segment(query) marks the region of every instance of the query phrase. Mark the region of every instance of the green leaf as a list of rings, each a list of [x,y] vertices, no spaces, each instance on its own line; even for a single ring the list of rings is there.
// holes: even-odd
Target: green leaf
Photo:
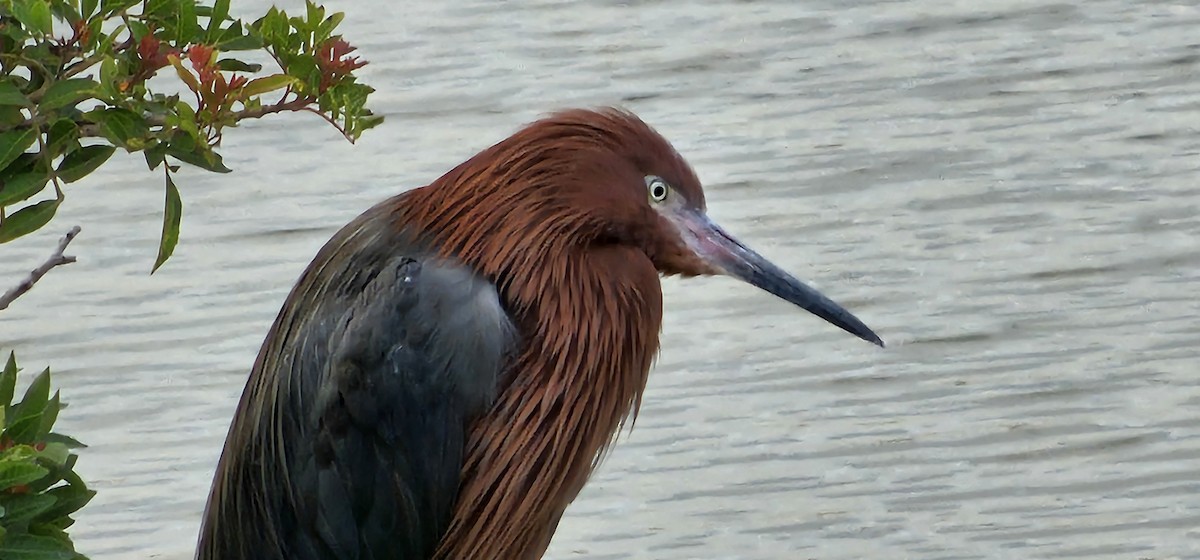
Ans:
[[[97,17],[90,20],[86,27],[88,31],[86,40],[82,45],[86,52],[97,48],[100,43],[101,39],[109,39],[103,32],[103,27],[104,19]]]
[[[290,27],[286,13],[272,6],[265,15],[251,25],[251,29],[255,32],[267,43],[276,46],[282,46],[288,39],[290,32]]]
[[[100,81],[104,84],[114,84],[116,81],[116,77],[120,70],[116,59],[112,58],[106,58],[101,62],[100,69]]]
[[[79,138],[79,132],[77,123],[73,119],[67,118],[62,118],[55,122],[47,133],[46,148],[52,158],[66,151],[69,144],[75,141]]]
[[[36,132],[32,129],[23,129],[21,130],[14,130],[0,134],[0,170],[4,169],[33,144],[37,137]]]
[[[169,13],[170,22],[176,31],[177,40],[179,44],[191,44],[202,39],[195,9],[195,2],[191,0],[174,0],[172,9]]]
[[[55,539],[73,548],[69,537],[62,529],[62,524],[55,522],[47,522],[31,522],[28,528],[28,533],[31,535]]]
[[[0,106],[0,128],[13,128],[25,122],[27,116],[22,112],[21,107],[11,106]]]
[[[49,400],[49,393],[51,381],[50,369],[48,367],[37,375],[26,390],[22,399],[21,404],[23,406],[31,405],[38,408],[43,408]]]
[[[35,171],[17,174],[6,180],[0,188],[0,207],[7,206],[25,200],[41,191],[49,181],[50,177],[48,173]]]
[[[66,444],[59,442],[45,442],[45,446],[43,450],[38,452],[38,457],[60,467],[64,465],[70,454],[70,449]],[[49,423],[53,424],[53,420]]]
[[[86,448],[87,446],[72,437],[61,434],[51,433],[45,437],[46,444],[61,444],[70,449]]]
[[[57,199],[40,202],[24,208],[6,217],[3,223],[0,223],[0,243],[6,243],[39,229],[52,219],[61,201]]]
[[[49,474],[49,470],[35,463],[0,455],[0,477],[0,490],[6,490],[13,487],[34,482]]]
[[[49,490],[45,493],[57,499],[54,506],[43,512],[41,516],[41,520],[51,521],[55,519],[69,516],[85,506],[94,496],[96,492],[85,487],[75,485],[61,486]]]
[[[298,88],[301,92],[315,94],[319,91],[322,74],[314,56],[303,54],[291,59],[287,69],[288,74],[297,78],[302,81],[302,88]]]
[[[169,55],[168,60],[175,70],[178,76],[192,92],[200,92],[201,86],[196,76],[191,71],[184,67],[180,58],[173,55]]]
[[[198,144],[196,136],[192,132],[186,131],[181,128],[173,131],[169,144],[165,147],[179,151],[189,153],[195,151]]]
[[[80,7],[81,5],[81,15],[86,19],[91,17],[95,12],[99,4],[98,0],[81,0]]]
[[[221,173],[227,173],[232,171],[224,165],[221,156],[209,149],[207,145],[197,144],[194,149],[189,151],[177,148],[174,144],[168,148],[168,154],[183,162],[211,171]]]
[[[6,176],[13,175],[30,171],[48,171],[45,160],[40,153],[36,153],[24,152],[5,168],[0,171],[0,176]]]
[[[92,111],[86,114],[86,118],[99,125],[101,132],[107,139],[131,152],[141,149],[149,132],[149,128],[144,117],[129,110],[117,108],[108,108]]]
[[[59,474],[63,481],[70,485],[82,487],[87,487],[84,482],[74,470],[78,457],[77,455],[73,454],[68,457]]]
[[[330,38],[334,29],[344,20],[344,13],[337,12],[332,14],[321,23],[314,32],[315,40],[319,44]]]
[[[205,42],[211,44],[216,42],[219,37],[221,30],[221,25],[228,17],[229,12],[230,0],[215,0],[209,18],[209,24],[206,33]]]
[[[10,351],[10,355],[7,361],[4,369],[0,374],[0,407],[7,407],[11,404],[14,395],[16,378],[18,372],[15,359],[15,352]],[[0,425],[0,430],[5,426]]]
[[[49,87],[39,102],[39,110],[44,112],[52,109],[75,104],[82,100],[96,96],[101,88],[100,84],[90,79],[84,78],[73,78],[56,82]]]
[[[307,22],[306,30],[309,31],[315,30],[316,26],[324,19],[324,7],[319,6],[310,0],[306,0],[306,24]]]
[[[41,430],[42,421],[46,408],[50,404],[49,395],[50,373],[48,368],[42,371],[34,380],[27,389],[21,402],[11,408],[10,413],[12,418],[8,428],[4,431],[4,435],[19,444],[31,444],[41,439],[41,436],[48,432]],[[54,406],[59,406],[55,401]]]
[[[29,106],[29,100],[11,80],[0,81],[0,105],[11,106]]]
[[[142,0],[101,0],[101,12],[105,14],[112,14],[121,10],[123,10],[142,2]]]
[[[52,507],[57,500],[54,496],[45,494],[30,494],[23,494],[0,496],[0,501],[4,506],[6,510],[5,522],[9,525],[14,525],[18,522],[27,522]]]
[[[75,6],[76,2],[68,2],[68,0],[51,0],[50,4],[52,15],[61,20],[66,21],[69,25],[74,26],[77,22],[82,21],[77,7]]]
[[[115,146],[105,145],[93,145],[80,148],[65,157],[57,169],[58,176],[67,183],[72,183],[86,176],[106,162],[116,150]]]
[[[134,39],[139,41],[146,36],[151,34],[151,27],[144,22],[134,19],[130,19],[128,22],[128,27]]]
[[[243,31],[241,20],[235,21],[221,33],[220,38],[213,43],[213,47],[226,52],[258,49],[263,47],[263,41],[259,38],[252,35],[248,35]]]
[[[166,173],[166,198],[165,202],[163,226],[160,242],[159,252],[151,274],[158,270],[171,256],[178,241],[182,209],[181,197],[169,173]]]
[[[217,62],[217,67],[224,71],[252,73],[260,71],[262,68],[262,64],[253,64],[234,59],[230,59],[222,59]]]
[[[196,121],[196,114],[193,108],[186,102],[179,100],[176,105],[176,111],[178,115],[178,128],[188,133],[198,140],[201,136]],[[186,151],[191,151],[193,147],[187,147]]]
[[[50,433],[61,409],[60,402],[60,395],[58,391],[48,400],[41,415],[39,427],[37,431],[39,441],[44,438],[45,435]],[[66,455],[64,446],[62,460],[65,461]]]
[[[164,142],[157,142],[152,145],[143,151],[147,164],[150,170],[156,169],[165,159],[169,145]],[[177,129],[175,132],[178,133]]]
[[[259,78],[249,81],[242,89],[238,99],[245,99],[254,96],[266,93],[299,83],[299,80],[291,76],[284,74],[275,74],[275,75]]]
[[[7,560],[76,560],[78,556],[69,544],[51,537],[17,534],[7,535],[0,545],[0,558]]]
[[[12,6],[14,16],[28,29],[38,31],[41,35],[46,35],[52,33],[52,18],[49,3],[45,0],[23,0],[25,1],[14,2]]]

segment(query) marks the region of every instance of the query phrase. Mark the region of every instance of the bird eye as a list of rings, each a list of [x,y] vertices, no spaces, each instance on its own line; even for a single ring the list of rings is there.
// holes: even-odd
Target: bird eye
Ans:
[[[646,180],[650,198],[655,202],[661,202],[667,198],[669,189],[667,183],[661,178],[654,176],[649,176]]]

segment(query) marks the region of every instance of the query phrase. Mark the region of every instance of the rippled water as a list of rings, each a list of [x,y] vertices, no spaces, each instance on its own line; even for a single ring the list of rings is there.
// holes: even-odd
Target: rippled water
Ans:
[[[1200,174],[1200,10],[1191,2],[878,1],[634,2],[408,3],[360,0],[329,3],[347,12],[346,33],[372,63],[364,71],[389,122],[351,147],[311,114],[273,118],[229,133],[225,151],[231,176],[183,172],[184,238],[169,266],[149,278],[160,220],[161,180],[132,156],[75,186],[53,228],[4,248],[0,277],[11,279],[43,258],[69,224],[84,226],[73,248],[81,262],[58,270],[3,315],[0,337],[31,369],[50,364],[71,406],[62,416],[63,429],[90,443],[79,467],[100,492],[72,531],[92,558],[190,558],[205,496],[229,420],[253,357],[289,287],[323,241],[357,212],[399,190],[419,185],[547,111],[566,106],[622,103],[672,138],[706,181],[711,214],[742,239],[852,308],[891,344],[882,352],[750,288],[722,279],[668,281],[663,347],[639,420],[565,517],[548,558],[747,559],[1200,558],[1200,328]],[[238,0],[243,16],[264,9],[266,2]]]

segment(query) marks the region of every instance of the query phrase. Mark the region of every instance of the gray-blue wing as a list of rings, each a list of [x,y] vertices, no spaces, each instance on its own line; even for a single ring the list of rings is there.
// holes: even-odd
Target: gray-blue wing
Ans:
[[[319,256],[291,296],[266,343],[278,353],[278,359],[260,358],[231,428],[206,515],[197,557],[203,560],[263,558],[365,560],[430,558],[449,521],[457,494],[469,423],[492,403],[497,379],[512,348],[511,325],[492,284],[463,267],[422,257],[380,257],[379,253],[342,271],[346,279],[327,279],[329,255]],[[316,311],[297,309],[307,302]]]
[[[459,484],[468,423],[491,402],[504,351],[506,318],[493,288],[466,269],[443,267],[400,258],[382,270],[340,319],[329,339],[328,370],[309,411],[315,431],[310,448],[296,453],[291,462],[301,519],[306,528],[295,535],[300,547],[313,549],[320,558],[429,558],[449,520]]]

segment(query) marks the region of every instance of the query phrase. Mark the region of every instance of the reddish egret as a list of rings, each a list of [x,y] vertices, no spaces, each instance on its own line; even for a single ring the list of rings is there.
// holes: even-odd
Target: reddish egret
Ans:
[[[346,225],[320,250],[285,301],[257,357],[227,437],[205,513],[198,546],[199,560],[411,559],[530,560],[542,557],[568,504],[576,497],[626,418],[637,412],[658,342],[663,309],[659,275],[728,275],[774,294],[867,341],[883,346],[880,338],[852,314],[749,249],[707,218],[704,193],[694,171],[666,140],[632,113],[606,109],[566,111],[538,121],[466,161],[430,184],[387,199]]]

